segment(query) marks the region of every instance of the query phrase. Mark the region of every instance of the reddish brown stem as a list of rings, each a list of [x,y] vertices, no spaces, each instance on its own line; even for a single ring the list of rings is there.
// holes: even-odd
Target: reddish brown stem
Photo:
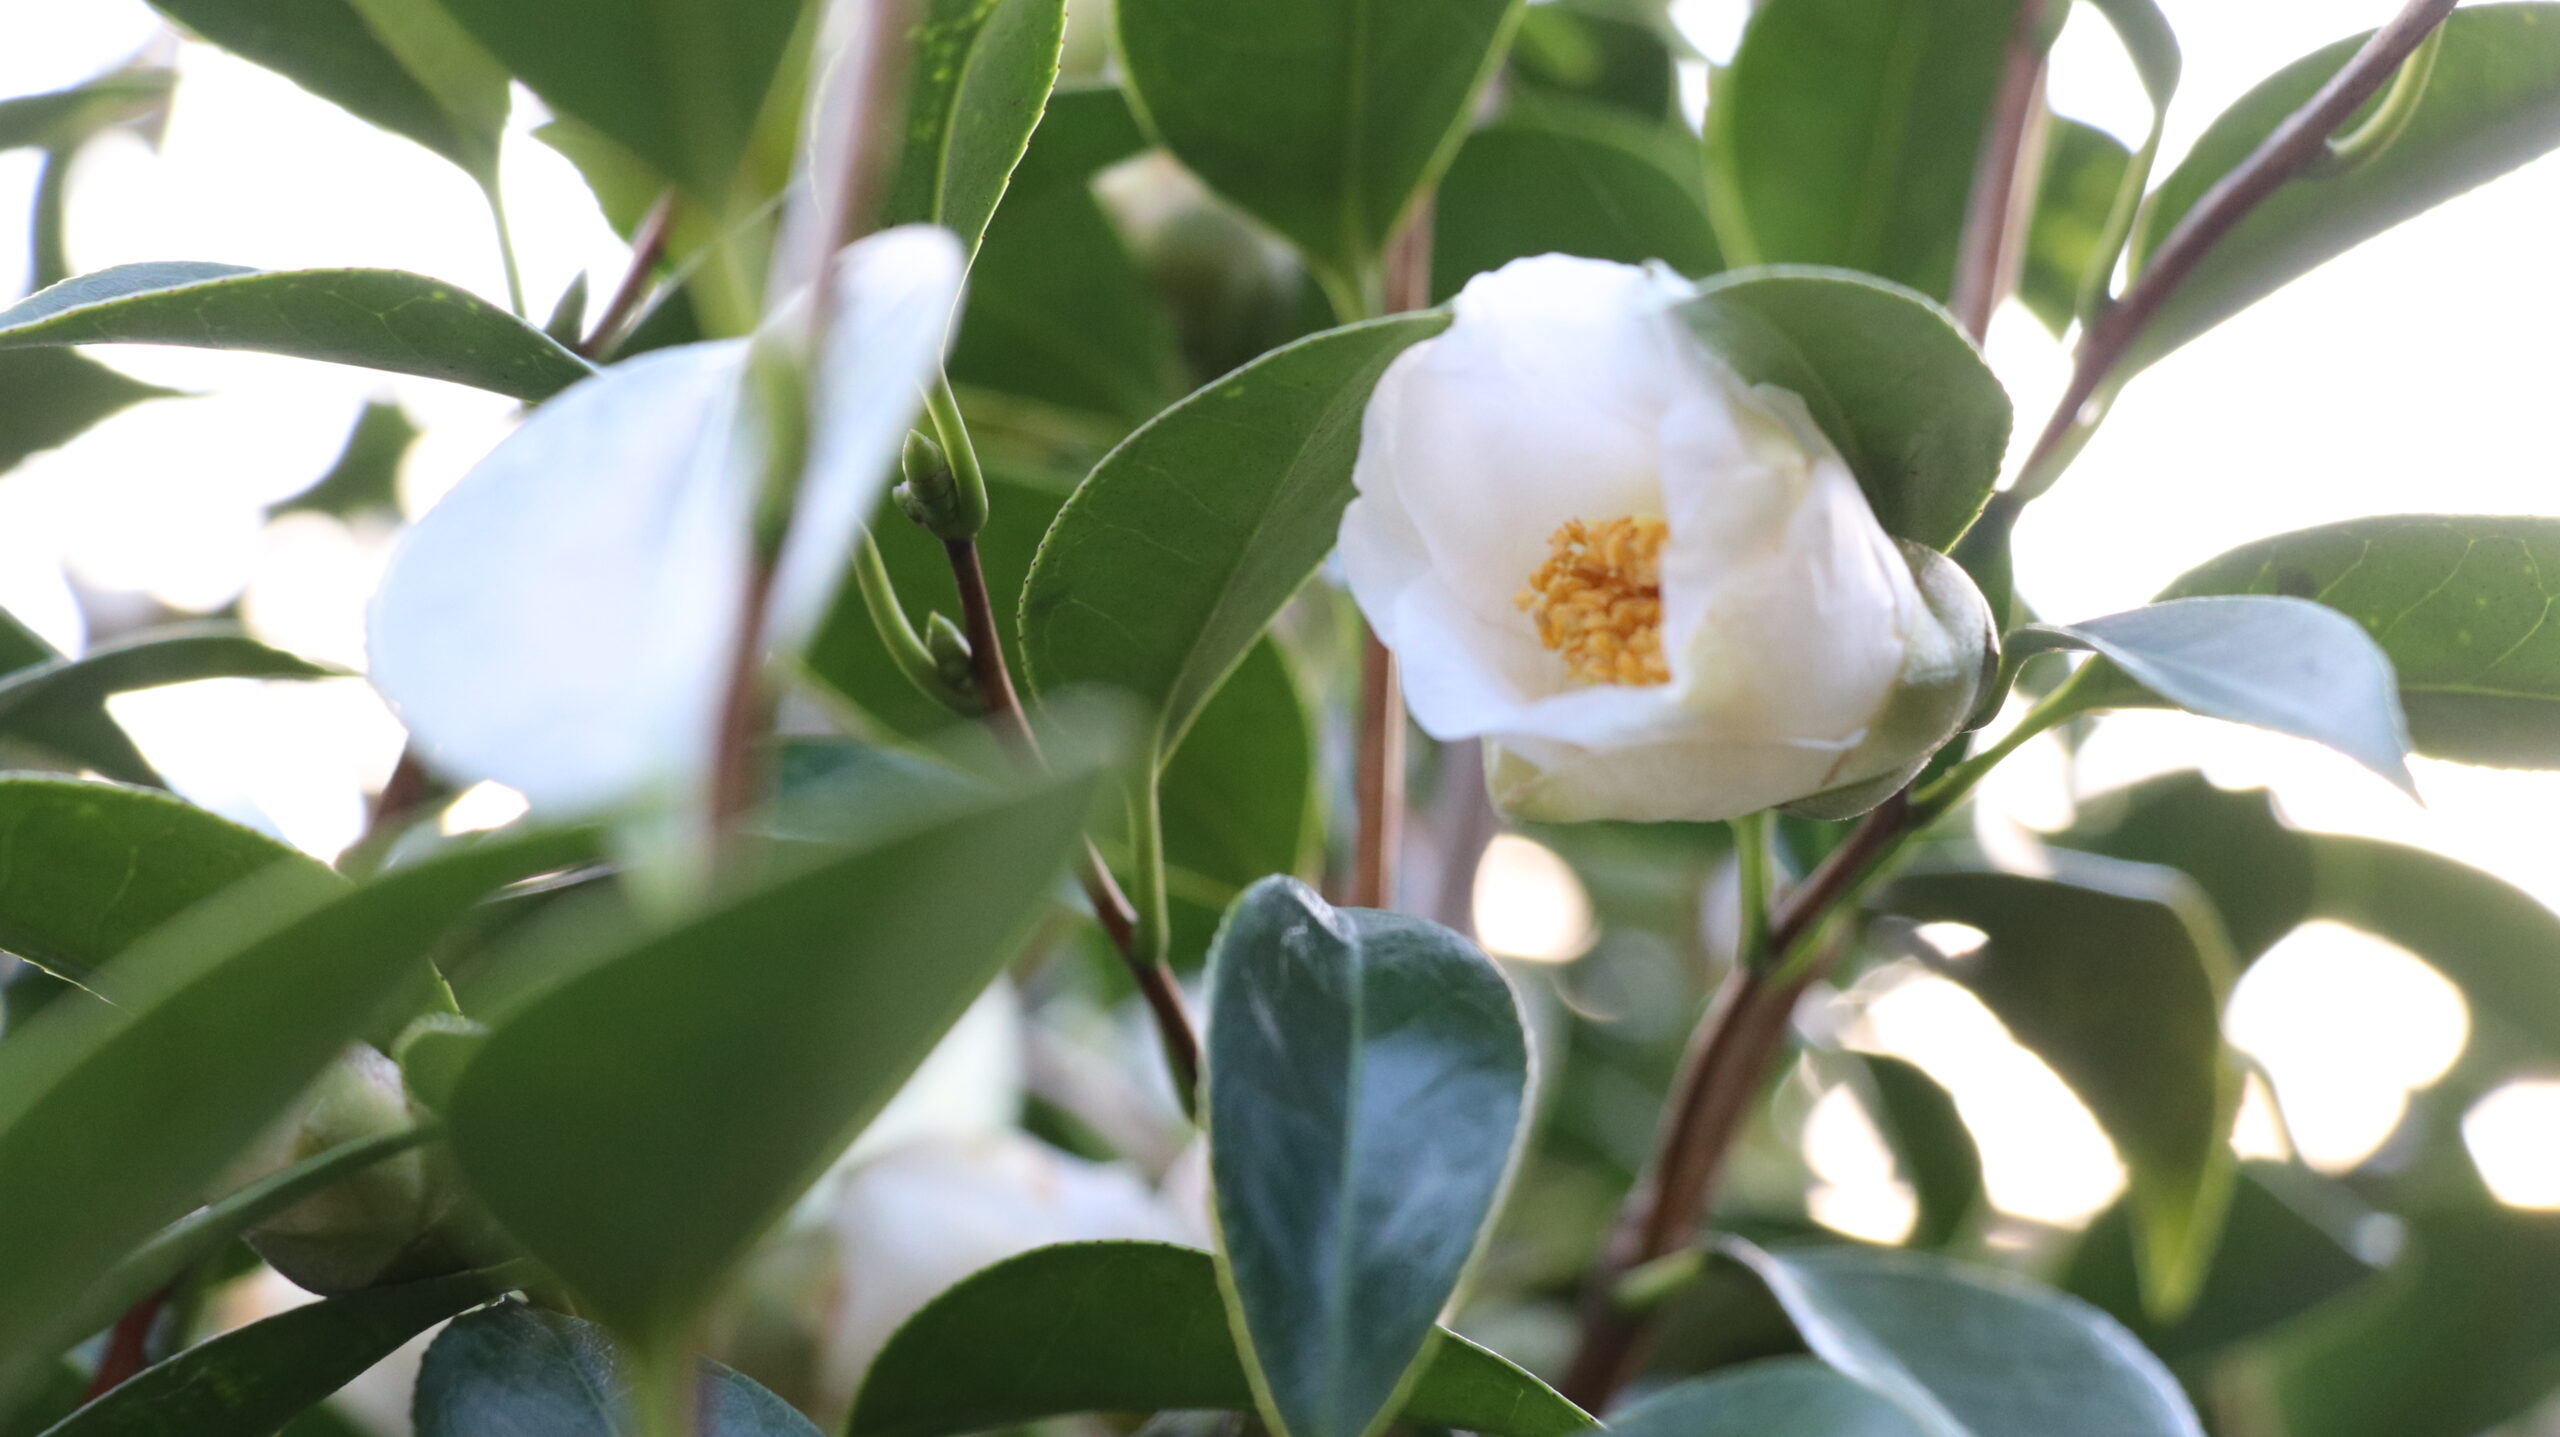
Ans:
[[[2021,248],[2018,237],[2031,214],[2036,185],[2019,183],[2033,152],[2046,66],[2045,31],[2046,0],[2020,0],[1994,107],[1987,124],[1969,195],[1949,309],[1978,344],[1985,336],[1995,310],[2014,285]]]
[[[1395,859],[1400,845],[1404,802],[1404,713],[1394,655],[1364,627],[1360,723],[1356,774],[1357,828],[1348,902],[1355,907],[1386,908],[1393,904]]]
[[[727,674],[717,732],[710,809],[716,832],[725,836],[737,819],[753,807],[762,791],[763,767],[758,739],[767,726],[770,702],[763,680],[765,622],[776,566],[769,557],[759,557],[749,574]]]
[[[676,209],[676,192],[671,188],[660,195],[635,233],[631,258],[613,295],[575,351],[584,358],[602,362],[620,342],[627,326],[651,290],[655,270],[664,257]]]
[[[83,1400],[94,1401],[140,1372],[148,1363],[150,1335],[172,1296],[172,1289],[165,1286],[135,1303],[114,1324]]]

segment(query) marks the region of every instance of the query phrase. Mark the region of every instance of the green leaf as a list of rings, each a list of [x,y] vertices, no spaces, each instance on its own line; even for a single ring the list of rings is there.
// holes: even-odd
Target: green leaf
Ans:
[[[673,925],[644,933],[549,931],[552,954],[566,972],[495,1018],[493,1032],[464,1071],[450,1103],[451,1147],[467,1179],[498,1221],[603,1319],[647,1348],[682,1332],[734,1262],[846,1145],[1011,955],[1010,939],[1058,871],[1087,807],[1089,772],[1012,795],[989,793],[955,814],[849,851],[785,849],[776,872]]]
[[[328,868],[298,851],[161,792],[72,779],[12,776],[0,778],[0,923],[0,948],[75,982],[88,982],[105,961],[192,905],[270,866],[288,865],[325,875]]]
[[[2522,516],[2410,516],[2358,519],[2275,536],[2232,550],[2174,581],[2162,598],[2225,594],[2283,594],[2324,603],[2360,623],[2392,663],[2415,749],[2432,756],[2507,767],[2560,768],[2560,627],[2547,622],[2560,597],[2560,519]]]
[[[2405,764],[2409,743],[2390,658],[2350,618],[2316,603],[2281,596],[2237,595],[2164,600],[2137,610],[2067,625],[2029,624],[2011,634],[2006,647],[2021,656],[2054,649],[2092,649],[2114,666],[2075,680],[2079,709],[2167,704],[2197,714],[2261,727],[2329,746],[2415,795],[2414,780]]]
[[[2105,282],[2097,273],[2102,255],[2110,265],[2116,256],[2106,251],[2108,227],[2133,156],[2122,143],[2095,127],[2057,116],[2050,123],[2036,207],[2018,280],[2018,297],[2057,338],[2069,329],[2091,284]]]
[[[33,1393],[14,1407],[0,1411],[0,1437],[41,1437],[42,1432],[77,1409],[83,1402],[90,1377],[81,1365],[68,1360],[53,1364],[34,1385]]]
[[[1428,312],[1330,330],[1273,352],[1180,402],[1126,440],[1077,488],[1043,542],[1022,593],[1021,630],[1027,672],[1036,690],[1053,691],[1078,683],[1102,684],[1136,695],[1153,714],[1155,752],[1169,753],[1220,683],[1334,544],[1342,512],[1352,497],[1351,472],[1368,395],[1388,363],[1408,346],[1447,327],[1447,316]]]
[[[1519,7],[1517,0],[1447,0],[1383,5],[1370,0],[1296,0],[1286,5],[1202,5],[1196,0],[1125,0],[1116,11],[1121,54],[1138,107],[1151,130],[1199,177],[1296,245],[1321,277],[1343,320],[1377,312],[1380,252],[1418,193],[1447,162],[1479,86],[1493,69]]]
[[[1562,253],[1634,263],[1658,259],[1683,275],[1698,277],[1722,269],[1723,261],[1707,219],[1702,178],[1695,163],[1695,138],[1668,125],[1645,125],[1613,112],[1585,113],[1552,103],[1535,107],[1531,121],[1510,120],[1468,136],[1439,185],[1433,227],[1433,296],[1443,302],[1474,276],[1527,256]]]
[[[64,1308],[138,1242],[198,1202],[225,1163],[298,1095],[413,977],[441,931],[482,895],[507,882],[583,860],[594,851],[592,834],[556,832],[464,846],[351,890],[335,876],[279,864],[180,914],[120,955],[100,986],[109,1003],[50,1006],[0,1046],[0,1209],[11,1214],[12,1242],[0,1246],[0,1395],[55,1352],[30,1348]]]
[[[152,0],[158,10],[215,44],[286,76],[305,89],[373,123],[415,141],[457,165],[485,186],[494,185],[506,108],[505,76],[498,74],[465,88],[450,73],[438,75],[441,93],[419,77],[367,18],[370,5],[341,0]],[[432,9],[433,0],[401,0],[403,4]]]
[[[54,1427],[44,1437],[268,1437],[292,1417],[316,1405],[426,1329],[500,1294],[505,1283],[491,1273],[475,1272],[337,1295],[224,1333],[141,1372]]]
[[[270,516],[309,511],[343,519],[372,514],[398,516],[397,480],[401,463],[421,431],[395,401],[377,400],[366,403],[331,468],[308,488],[270,507]]]
[[[2193,879],[2215,906],[2244,968],[2311,914],[2318,871],[2310,836],[2281,822],[2265,790],[2237,792],[2219,789],[2195,771],[2184,771],[2153,779],[2081,804],[2079,822],[2058,840],[2067,845],[2106,856],[2179,869]]]
[[[1524,12],[1514,42],[1506,87],[1515,106],[1553,97],[1612,106],[1653,124],[1678,120],[1678,81],[1675,56],[1664,25],[1614,16],[1570,3],[1530,5]]]
[[[166,105],[175,81],[174,72],[166,69],[125,70],[65,89],[0,100],[0,151],[22,148],[52,149],[78,143],[99,129],[154,113]]]
[[[2302,1170],[2268,1162],[2242,1165],[2223,1240],[2193,1308],[2174,1322],[2153,1321],[2139,1295],[2131,1213],[2122,1202],[2101,1214],[2084,1232],[2061,1282],[2066,1290],[2108,1312],[2172,1365],[2263,1336],[2373,1283],[2385,1253],[2375,1253],[2376,1239],[2396,1236],[2396,1225],[2375,1213],[2345,1188]]]
[[[14,733],[0,737],[30,744],[57,761],[134,782],[157,784],[158,777],[130,739],[101,705],[76,714],[68,712],[50,726],[21,724]],[[0,609],[0,677],[66,662],[59,651]]]
[[[987,1267],[944,1292],[903,1324],[870,1367],[847,1427],[849,1437],[948,1437],[1080,1413],[1252,1409],[1253,1393],[1231,1340],[1211,1255],[1168,1244],[1116,1240],[1049,1246]],[[1596,1426],[1592,1419],[1526,1372],[1443,1328],[1398,1415],[1408,1425],[1479,1432],[1489,1437],[1561,1437]]]
[[[462,1317],[438,1335],[422,1362],[414,1397],[416,1437],[630,1437],[641,1429],[628,1400],[636,1381],[628,1360],[602,1328],[573,1317],[509,1302]],[[705,1361],[700,1413],[701,1437],[816,1437],[819,1429],[784,1401],[731,1368]]]
[[[129,406],[147,400],[174,396],[178,392],[137,381],[84,356],[58,349],[0,353],[0,473],[5,473],[33,454],[59,446]]]
[[[1066,90],[1053,96],[992,222],[971,273],[968,301],[948,369],[955,382],[1115,417],[1133,428],[1178,398],[1185,386],[1171,318],[1090,188],[1097,171],[1146,149],[1147,143],[1117,88]]]
[[[157,777],[115,730],[115,740],[101,742],[112,723],[103,705],[116,694],[211,678],[236,677],[287,679],[332,677],[341,672],[258,642],[234,624],[209,622],[164,626],[101,645],[79,659],[57,657],[0,675],[0,736],[20,739],[88,763],[114,779],[156,784]]]
[[[2153,1311],[2174,1316],[2191,1302],[2210,1262],[2232,1182],[2228,1140],[2241,1089],[2240,1070],[2222,1039],[2220,1017],[2234,967],[2228,944],[2209,906],[2183,875],[2172,870],[2058,851],[2051,878],[1975,870],[1908,874],[1888,890],[1886,905],[1913,920],[1965,922],[1989,935],[1981,950],[1949,963],[1949,975],[1975,992],[2020,1042],[2048,1063],[2089,1108],[2125,1160],[2139,1220],[2145,1295]]]
[[[1982,1206],[1985,1191],[1981,1153],[1951,1094],[1920,1068],[1904,1060],[1879,1054],[1858,1054],[1874,1103],[1875,1117],[1901,1173],[1917,1195],[1918,1216],[1906,1244],[1919,1248],[1941,1250],[1963,1235]]]
[[[1422,921],[1370,910],[1332,908],[1295,879],[1257,882],[1232,908],[1211,954],[1203,1103],[1222,1286],[1262,1413],[1286,1437],[1362,1437],[1392,1416],[1504,1186],[1520,1132],[1529,1060],[1515,1000],[1500,972],[1459,935]]]
[[[904,149],[884,204],[883,225],[932,221],[954,231],[974,254],[1037,125],[1058,73],[1065,19],[1065,0],[928,0],[915,31]]]
[[[467,31],[550,107],[603,133],[717,210],[725,208],[741,178],[740,166],[805,7],[797,0],[447,0],[448,8]]]
[[[1980,142],[1998,82],[2018,0],[1769,0],[1757,7],[1713,99],[1708,151],[1753,248],[1746,262],[1829,264],[1888,278],[1942,300],[1949,292]]]
[[[1280,645],[1268,636],[1255,646],[1208,704],[1165,767],[1159,788],[1167,860],[1174,868],[1219,890],[1208,904],[1180,904],[1196,912],[1188,925],[1176,914],[1175,958],[1185,963],[1206,952],[1219,916],[1237,893],[1266,874],[1298,874],[1306,867],[1317,833],[1317,739],[1297,676]]]
[[[0,311],[0,350],[96,343],[149,343],[269,352],[446,380],[529,400],[545,399],[591,372],[590,366],[523,321],[442,281],[401,271],[360,269],[267,271],[195,261],[127,264],[65,281]]]
[[[1889,1399],[1811,1358],[1782,1357],[1751,1362],[1656,1391],[1614,1415],[1607,1430],[1625,1437],[1935,1437],[1932,1431]]]
[[[2464,7],[2446,19],[2434,74],[2406,130],[2371,159],[2340,172],[2315,173],[2284,186],[2219,241],[2148,322],[2118,371],[2129,376],[2297,277],[2380,232],[2560,146],[2560,4],[2495,4]],[[2202,197],[2339,70],[2367,38],[2362,35],[2336,43],[2281,70],[2218,117],[2149,201],[2135,235],[2135,273]]]
[[[1897,1403],[1931,1437],[2199,1437],[2203,1430],[2169,1373],[2115,1322],[2086,1304],[2008,1274],[1903,1251],[1842,1247],[1766,1251],[1729,1239],[1725,1247],[1764,1282],[1818,1357]]]
[[[1819,269],[1779,268],[1735,272],[1709,281],[1681,311],[1693,331],[1750,382],[1777,386],[1801,396],[1860,482],[1883,528],[1900,537],[1942,552],[1962,534],[1992,490],[2006,446],[2012,417],[2009,399],[1979,354],[1943,310],[1916,293],[1860,275]]]

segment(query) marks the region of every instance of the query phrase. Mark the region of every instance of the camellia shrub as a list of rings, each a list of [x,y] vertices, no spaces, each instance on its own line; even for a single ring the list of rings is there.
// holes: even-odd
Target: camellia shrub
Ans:
[[[632,257],[539,311],[396,270],[254,271],[186,256],[64,274],[62,173],[93,136],[152,127],[185,86],[148,63],[0,105],[0,146],[43,150],[34,292],[0,312],[0,458],[11,464],[155,394],[81,345],[200,345],[423,376],[520,400],[519,424],[400,534],[368,609],[366,677],[407,730],[365,836],[328,864],[174,796],[106,706],[115,694],[218,676],[297,682],[336,672],[221,622],[141,629],[73,657],[0,623],[0,974],[0,1434],[242,1436],[348,1431],[334,1394],[433,1332],[399,1399],[420,1437],[946,1435],[1054,1422],[1369,1437],[1387,1428],[1546,1437],[1606,1426],[1662,1437],[2475,1437],[2560,1388],[2560,1223],[2493,1202],[2461,1143],[2466,1104],[2560,1055],[2560,916],[2433,853],[2289,828],[2259,795],[2170,774],[1994,852],[1973,840],[1976,787],[2023,744],[2116,708],[2172,708],[2320,743],[2409,789],[2409,757],[2560,768],[2560,519],[2396,514],[2260,538],[2121,614],[2036,614],[2012,588],[2009,536],[2143,371],[2311,266],[2560,144],[2560,4],[2427,1],[2280,70],[2158,167],[2181,54],[2152,0],[2091,0],[2143,80],[2155,122],[2134,146],[2048,113],[2042,67],[2070,0],[1761,0],[1695,122],[1659,7],[1551,0],[871,0],[154,0],[170,22],[454,163],[493,195],[509,106],[538,105]],[[2339,1176],[2233,1154],[2246,1070],[2220,1023],[2237,972],[2305,921],[2360,926],[2426,958],[2471,999],[2473,1041],[2374,1162]],[[1938,1080],[1821,1022],[1864,973],[1915,961],[1967,990],[2077,1095],[2124,1165],[2123,1197],[2079,1234],[1994,1223],[1974,1134]],[[1575,970],[1498,965],[1469,936],[1468,880],[1506,821],[1579,871],[1606,935]],[[1807,1082],[1856,1094],[1915,1200],[1899,1243],[1854,1242],[1812,1221],[1798,1134]],[[390,519],[409,419],[378,403],[303,507]],[[2072,345],[2060,402],[2017,414],[1978,346],[2011,298]],[[494,832],[443,821],[457,794],[499,784],[526,807]],[[241,1320],[238,1283],[268,1270],[313,1298]]]

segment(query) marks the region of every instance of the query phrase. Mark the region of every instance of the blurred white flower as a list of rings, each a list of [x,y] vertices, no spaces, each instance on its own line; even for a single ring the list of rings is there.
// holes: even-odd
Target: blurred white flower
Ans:
[[[1827,810],[1870,805],[1956,731],[1979,685],[1990,619],[1978,593],[1947,560],[1886,535],[1846,465],[1794,394],[1745,384],[1686,330],[1672,310],[1695,289],[1666,271],[1554,255],[1519,261],[1472,281],[1455,301],[1452,327],[1399,356],[1371,397],[1341,544],[1350,587],[1377,634],[1400,657],[1411,713],[1437,739],[1486,738],[1493,795],[1512,814],[1533,819],[1715,820],[1828,794]]]
[[[553,816],[643,800],[680,801],[702,790],[744,601],[760,467],[737,423],[749,341],[732,339],[657,351],[610,368],[551,399],[410,529],[394,556],[370,617],[372,680],[397,708],[426,757],[454,779],[501,781]],[[857,531],[878,496],[940,354],[964,269],[958,240],[942,229],[914,225],[870,236],[841,255],[835,314],[815,390],[809,458],[766,614],[765,639],[777,651],[804,643],[832,598]]]

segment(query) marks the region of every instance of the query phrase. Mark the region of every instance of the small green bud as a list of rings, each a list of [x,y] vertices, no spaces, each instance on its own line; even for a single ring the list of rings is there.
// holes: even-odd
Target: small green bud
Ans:
[[[956,476],[942,447],[932,438],[920,432],[910,432],[901,456],[901,469],[905,480],[893,493],[902,510],[916,524],[945,540],[972,538],[977,526],[968,520]]]
[[[413,1149],[391,1156],[320,1190],[246,1233],[247,1242],[277,1271],[302,1287],[324,1294],[360,1289],[383,1279],[430,1229],[445,1203],[425,1152]],[[358,1044],[332,1065],[289,1116],[254,1144],[228,1171],[223,1188],[236,1189],[349,1142],[403,1130],[413,1124],[399,1069],[378,1050]]]
[[[955,622],[939,611],[928,617],[924,642],[949,701],[956,702],[964,714],[974,716],[984,712],[976,681],[973,650],[965,634]]]

